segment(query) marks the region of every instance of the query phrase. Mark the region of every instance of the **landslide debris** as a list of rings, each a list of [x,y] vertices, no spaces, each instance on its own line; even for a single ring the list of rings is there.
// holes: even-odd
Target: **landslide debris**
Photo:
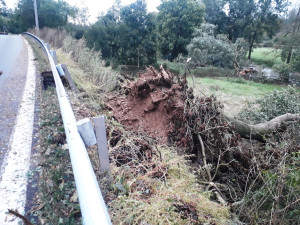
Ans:
[[[175,125],[172,121],[180,114],[182,114],[184,107],[184,94],[183,96],[184,83],[174,83],[174,75],[168,71],[165,71],[162,67],[160,72],[156,71],[153,67],[149,67],[145,73],[141,74],[137,81],[129,81],[123,87],[125,95],[114,96],[110,96],[107,102],[107,106],[112,110],[116,119],[128,128],[136,131],[140,130],[157,139],[161,143],[167,143],[170,137],[168,136],[175,130]]]
[[[186,147],[188,153],[197,153],[201,148],[201,142],[205,142],[205,145],[215,148],[225,149],[228,147],[236,145],[239,138],[231,129],[222,114],[222,105],[218,102],[214,96],[206,97],[194,97],[192,88],[188,88],[186,78],[177,76],[165,69],[161,66],[159,72],[152,67],[147,68],[146,72],[141,74],[137,81],[128,81],[122,85],[122,91],[119,95],[109,96],[106,105],[112,111],[115,118],[128,129],[139,132],[143,132],[154,138],[161,144],[172,143],[182,147]]]
[[[193,90],[187,86],[186,78],[177,76],[161,67],[159,71],[150,66],[138,79],[124,82],[118,94],[108,96],[106,103],[107,107],[111,110],[114,118],[124,126],[116,125],[111,121],[108,126],[110,154],[110,160],[114,169],[113,173],[118,181],[113,187],[114,192],[109,192],[106,198],[112,214],[116,215],[114,223],[118,224],[125,221],[131,224],[139,224],[143,223],[156,224],[202,224],[206,222],[213,224],[230,224],[230,215],[227,207],[212,201],[203,196],[203,186],[199,185],[198,174],[205,180],[211,180],[214,172],[218,171],[217,164],[219,153],[226,155],[226,149],[237,142],[238,136],[233,133],[221,114],[222,106],[214,96],[200,98],[193,95]],[[188,165],[190,159],[205,162],[207,168],[209,163],[212,168],[210,175],[201,172],[191,173],[193,169]],[[180,148],[174,148],[164,144],[171,144]],[[177,155],[179,149],[184,156]],[[202,156],[204,151],[206,156]]]

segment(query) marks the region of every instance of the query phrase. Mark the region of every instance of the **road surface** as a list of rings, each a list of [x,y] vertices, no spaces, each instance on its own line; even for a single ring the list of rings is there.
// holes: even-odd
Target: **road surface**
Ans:
[[[10,138],[13,128],[24,87],[24,84],[26,79],[28,59],[27,54],[27,50],[24,42],[21,36],[4,35],[0,35],[0,69],[3,73],[0,76],[0,167],[2,166],[4,157],[7,152]]]
[[[0,76],[0,224],[11,224],[9,225],[19,224],[19,219],[11,215],[6,213],[9,208],[17,211],[22,214],[24,213],[26,201],[27,183],[27,175],[29,168],[30,159],[32,147],[32,138],[34,119],[35,96],[36,74],[34,64],[34,59],[32,50],[26,41],[20,35],[0,35],[0,69],[3,73]]]

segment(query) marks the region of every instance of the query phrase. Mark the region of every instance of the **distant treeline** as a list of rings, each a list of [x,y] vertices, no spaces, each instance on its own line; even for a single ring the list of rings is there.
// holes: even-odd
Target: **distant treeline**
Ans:
[[[180,54],[185,56],[188,54],[187,47],[191,42],[195,30],[200,28],[203,23],[209,23],[216,26],[214,35],[223,34],[232,42],[244,37],[248,44],[248,57],[251,57],[252,48],[266,38],[272,38],[280,29],[283,19],[282,15],[287,9],[288,0],[201,0],[162,0],[157,12],[147,12],[147,5],[145,0],[136,0],[133,4],[122,6],[120,0],[116,0],[112,7],[104,14],[98,17],[97,23],[89,25],[87,8],[79,9],[71,6],[63,0],[37,0],[40,28],[47,27],[54,28],[63,27],[77,39],[85,38],[88,46],[102,53],[102,57],[112,64],[121,64],[142,66],[156,63],[158,58],[173,60]],[[13,33],[21,33],[35,26],[33,0],[19,0],[17,6],[14,10],[8,10],[5,4],[5,0],[0,0],[0,31],[5,31]]]

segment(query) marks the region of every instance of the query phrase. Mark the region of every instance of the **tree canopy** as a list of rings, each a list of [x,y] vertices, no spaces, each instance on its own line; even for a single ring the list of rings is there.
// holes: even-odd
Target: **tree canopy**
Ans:
[[[187,48],[190,56],[193,62],[197,65],[207,65],[207,64],[221,67],[234,68],[238,70],[240,69],[240,62],[244,59],[246,51],[246,46],[244,40],[240,38],[237,39],[235,43],[233,43],[224,35],[215,35],[216,27],[215,25],[210,24],[202,24],[200,29],[196,29],[194,36]]]
[[[216,0],[204,0],[206,7],[207,18],[209,22],[218,26],[218,31],[227,35],[229,39],[234,41],[238,38],[243,37],[248,41],[249,45],[248,58],[250,58],[254,43],[259,43],[264,34],[267,34],[270,38],[274,36],[280,27],[281,19],[281,13],[285,12],[287,5],[287,0]]]
[[[46,27],[54,28],[59,26],[63,26],[67,25],[68,21],[68,17],[72,17],[75,15],[76,9],[72,7],[66,2],[62,0],[54,1],[56,0],[37,0],[37,4],[39,21],[39,25],[41,28]],[[34,9],[32,0],[19,0],[16,8],[12,14],[10,20],[11,21],[10,28],[10,32],[17,33],[23,32],[30,28],[35,27]]]
[[[137,65],[135,66],[147,65],[156,63],[156,42],[155,21],[155,16],[151,13],[147,12],[146,0],[138,0],[127,6],[121,6],[120,1],[116,1],[112,8],[108,12],[108,13],[100,17],[96,24],[92,25],[85,36],[89,46],[101,50],[104,58],[108,58],[116,60],[122,64]]]
[[[169,60],[177,57],[179,53],[187,54],[187,50],[186,47],[190,42],[195,28],[199,28],[201,24],[204,20],[204,14],[205,8],[203,4],[196,0],[162,0],[161,4],[158,8],[159,12],[157,18],[157,22],[159,37],[159,48],[163,56],[168,56]]]

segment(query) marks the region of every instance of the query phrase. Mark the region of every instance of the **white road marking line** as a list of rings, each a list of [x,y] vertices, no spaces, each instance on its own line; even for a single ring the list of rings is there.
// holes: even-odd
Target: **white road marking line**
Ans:
[[[10,225],[19,224],[20,219],[18,219],[14,216],[7,214],[8,209],[17,210],[20,214],[24,214],[26,200],[27,182],[27,173],[29,169],[32,141],[34,117],[35,95],[35,90],[36,82],[35,77],[36,75],[34,63],[34,57],[32,49],[26,40],[25,41],[28,51],[28,69],[24,91],[20,105],[19,111],[13,133],[12,133],[10,145],[10,149],[3,162],[1,170],[0,187],[0,225],[8,224]]]

